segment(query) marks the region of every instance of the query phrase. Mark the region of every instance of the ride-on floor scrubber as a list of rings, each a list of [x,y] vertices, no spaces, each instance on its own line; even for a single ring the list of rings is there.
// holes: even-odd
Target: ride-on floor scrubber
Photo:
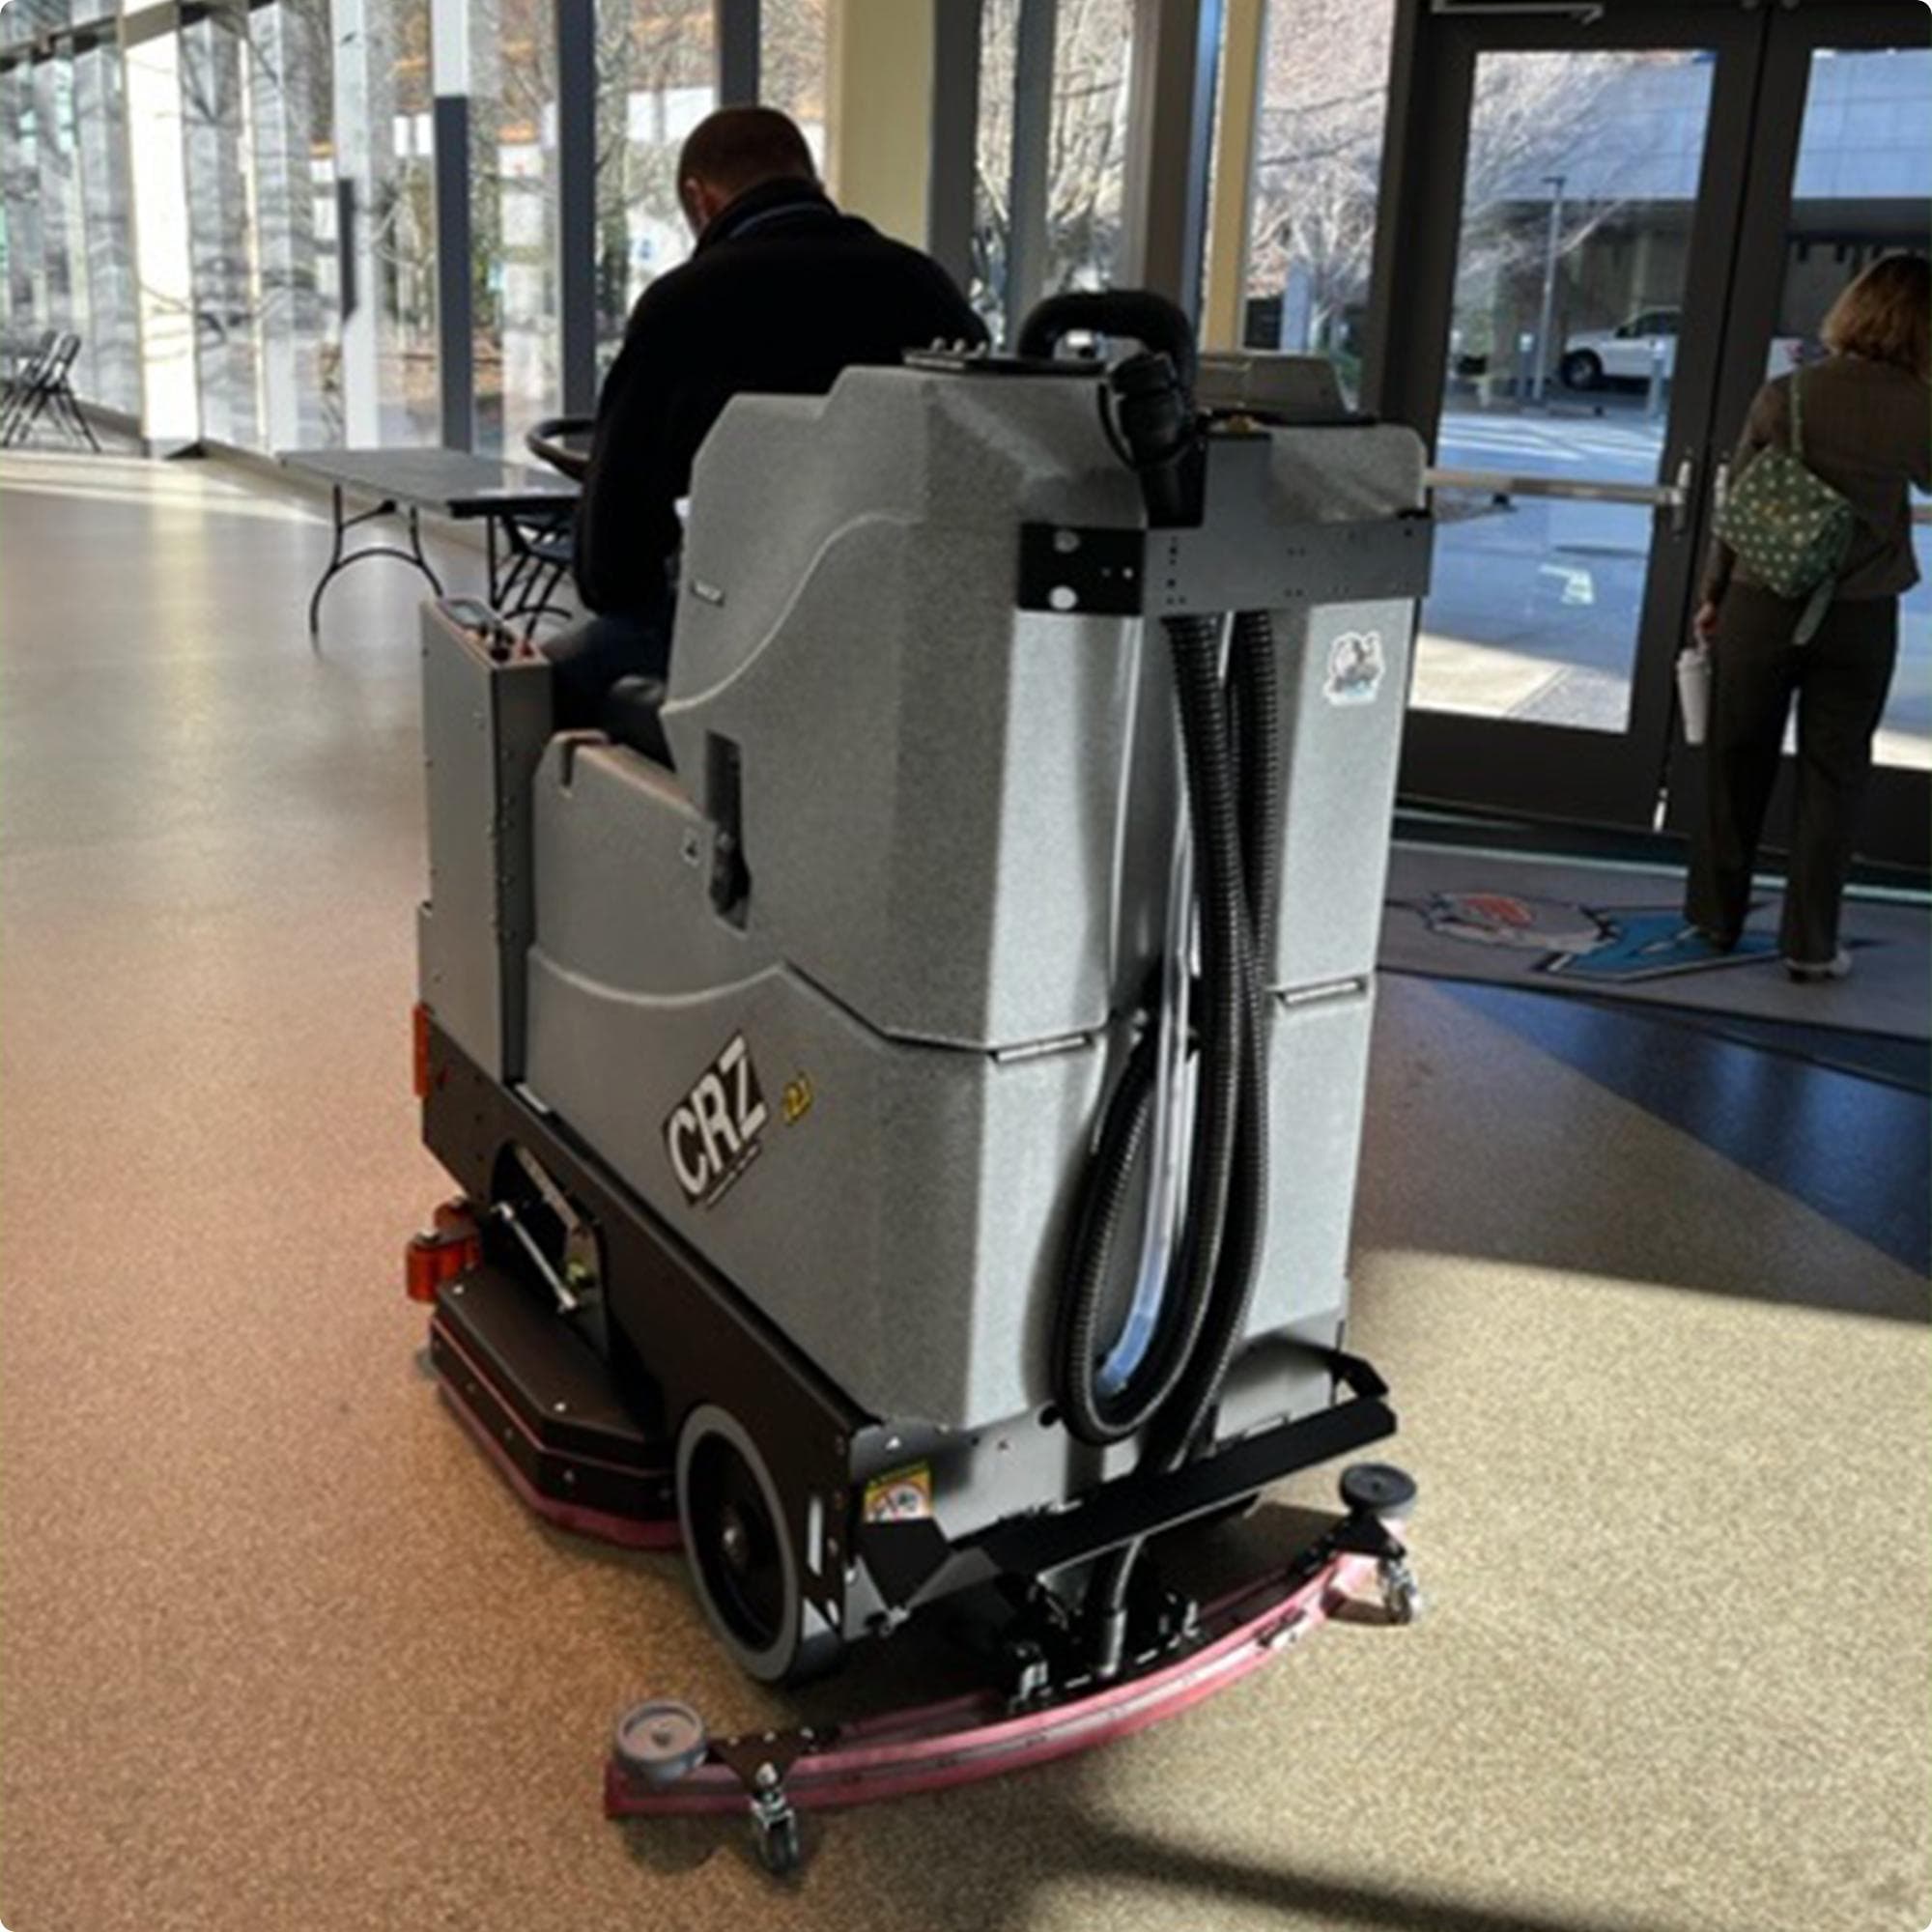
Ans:
[[[1414,1487],[1381,1463],[1349,1470],[1340,1517],[1248,1587],[1203,1605],[1148,1551],[1149,1541],[1392,1432],[1383,1382],[1345,1347],[1346,1264],[1393,789],[1413,615],[1431,551],[1417,438],[1350,413],[1325,364],[1286,357],[1199,364],[1185,319],[1157,298],[1120,292],[1055,298],[1033,314],[1012,358],[939,352],[844,374],[828,396],[734,399],[696,461],[668,692],[620,685],[601,732],[554,730],[550,668],[477,606],[431,604],[422,625],[431,888],[421,913],[417,1074],[427,1143],[464,1190],[411,1250],[443,1393],[527,1503],[555,1522],[640,1547],[683,1546],[696,1594],[723,1648],[757,1680],[795,1683],[941,1602],[980,1606],[984,1688],[914,1712],[820,1730],[712,1739],[688,1706],[659,1701],[626,1715],[606,1774],[611,1814],[750,1807],[768,1864],[796,1861],[796,1809],[960,1782],[1133,1730],[1236,1679],[1372,1580],[1397,1621],[1417,1604],[1401,1534]],[[1058,355],[1075,335],[1122,354]]]

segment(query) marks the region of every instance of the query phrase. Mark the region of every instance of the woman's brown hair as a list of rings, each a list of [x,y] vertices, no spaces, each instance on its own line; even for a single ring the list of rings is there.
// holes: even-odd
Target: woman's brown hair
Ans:
[[[1850,354],[1904,368],[1923,381],[1932,375],[1932,267],[1924,257],[1891,252],[1870,265],[1844,289],[1823,321],[1820,339],[1833,353]]]

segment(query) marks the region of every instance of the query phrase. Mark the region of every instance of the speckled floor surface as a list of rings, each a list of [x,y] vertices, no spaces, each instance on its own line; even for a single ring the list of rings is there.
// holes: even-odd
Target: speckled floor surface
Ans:
[[[48,457],[0,460],[0,1914],[16,1932],[331,1932],[786,1925],[854,1928],[1425,1928],[1474,1932],[1915,1932],[1932,1917],[1932,1616],[1925,1284],[1850,1233],[1427,982],[1385,984],[1358,1225],[1356,1340],[1393,1381],[1425,1503],[1416,1535],[1433,1614],[1412,1631],[1348,1622],[1196,1714],[1075,1765],[830,1823],[801,1882],[774,1889],[728,1827],[609,1827],[596,1801],[607,1721],[638,1693],[672,1689],[732,1721],[773,1709],[713,1660],[673,1559],[614,1556],[535,1527],[441,1413],[413,1358],[421,1322],[398,1292],[398,1249],[440,1188],[414,1141],[407,1030],[420,876],[412,582],[393,566],[364,566],[333,589],[325,650],[309,653],[300,602],[327,542],[314,512],[202,469]]]

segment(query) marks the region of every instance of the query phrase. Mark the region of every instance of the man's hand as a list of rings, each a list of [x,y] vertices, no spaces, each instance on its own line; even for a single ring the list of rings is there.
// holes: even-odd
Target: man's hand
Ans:
[[[1701,603],[1693,616],[1691,628],[1698,641],[1708,648],[1714,642],[1719,617],[1719,607],[1717,601],[1708,599]]]

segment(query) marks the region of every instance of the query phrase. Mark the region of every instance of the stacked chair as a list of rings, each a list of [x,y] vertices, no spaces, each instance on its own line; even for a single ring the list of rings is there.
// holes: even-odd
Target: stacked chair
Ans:
[[[50,412],[52,420],[61,430],[98,451],[100,445],[78,404],[71,384],[71,371],[80,346],[80,338],[74,333],[49,330],[24,359],[17,373],[8,380],[0,401],[0,447],[27,441],[43,415]]]

